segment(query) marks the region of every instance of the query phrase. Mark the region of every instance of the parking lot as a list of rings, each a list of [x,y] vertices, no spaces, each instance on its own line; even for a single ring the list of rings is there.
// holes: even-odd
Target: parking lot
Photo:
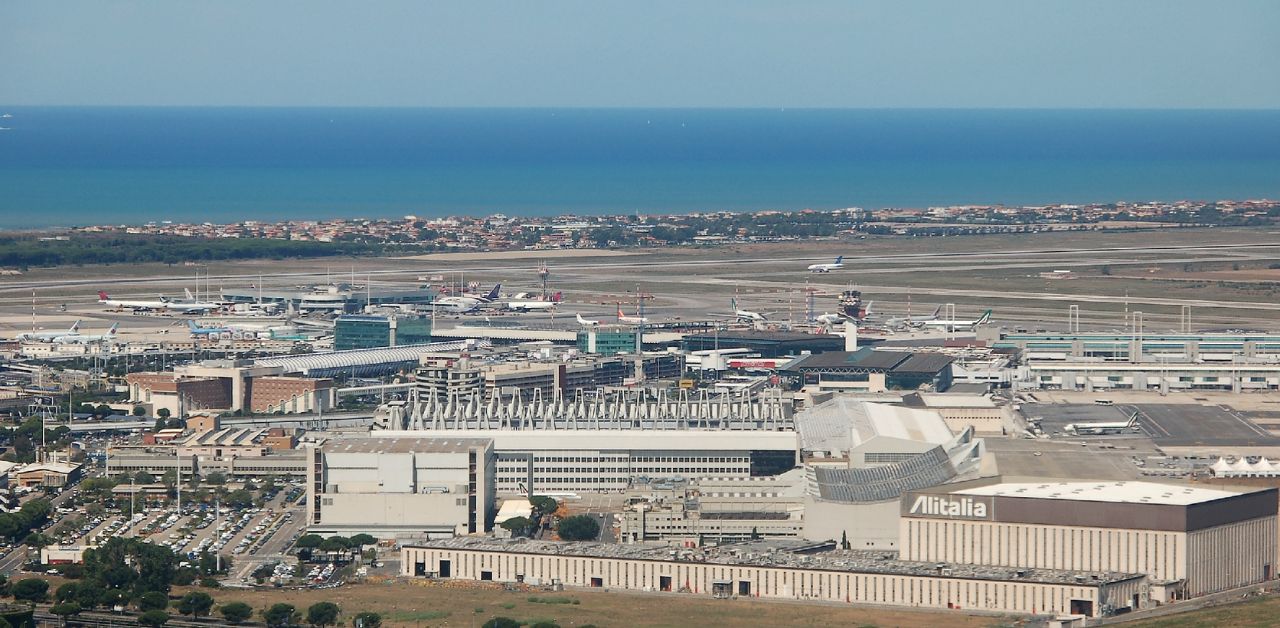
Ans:
[[[232,558],[235,565],[231,573],[240,573],[240,564],[251,565],[261,563],[257,558],[278,558],[292,543],[303,525],[300,501],[304,498],[300,485],[283,484],[279,489],[264,496],[269,498],[259,506],[239,508],[220,504],[183,502],[181,513],[173,504],[142,509],[131,514],[126,500],[124,509],[111,509],[97,516],[89,516],[82,509],[66,505],[56,510],[46,532],[53,538],[55,547],[71,547],[99,545],[114,537],[136,537],[169,548],[189,562],[197,559],[204,551]]]

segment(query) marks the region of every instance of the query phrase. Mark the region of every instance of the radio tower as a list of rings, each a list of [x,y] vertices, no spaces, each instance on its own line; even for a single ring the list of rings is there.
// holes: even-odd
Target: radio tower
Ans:
[[[539,264],[538,275],[541,281],[541,297],[543,301],[548,300],[548,287],[547,287],[550,274],[547,264],[544,261]]]

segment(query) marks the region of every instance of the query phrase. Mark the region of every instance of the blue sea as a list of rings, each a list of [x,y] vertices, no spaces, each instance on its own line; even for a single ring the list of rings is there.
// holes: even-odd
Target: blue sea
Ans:
[[[214,108],[0,108],[0,172],[0,228],[142,223],[161,220],[230,222],[248,219],[473,215],[537,215],[863,207],[867,208],[996,203],[1019,204],[1280,197],[1280,111],[1149,110],[439,109]]]

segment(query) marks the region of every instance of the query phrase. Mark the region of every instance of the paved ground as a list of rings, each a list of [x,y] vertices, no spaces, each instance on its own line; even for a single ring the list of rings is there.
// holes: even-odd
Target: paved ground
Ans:
[[[1088,441],[1079,440],[1071,442],[1055,440],[1038,440],[986,439],[987,447],[995,456],[999,472],[1006,477],[1030,477],[1117,480],[1139,479],[1143,477],[1141,470],[1134,462],[1134,456],[1141,458],[1156,453],[1153,448],[1140,446],[1131,448],[1127,445],[1114,445],[1110,443],[1093,443],[1082,446],[1078,443]]]
[[[1180,447],[1200,446],[1231,447],[1273,446],[1280,445],[1280,439],[1253,424],[1242,414],[1226,407],[1183,404],[1144,404],[1124,407],[1139,410],[1139,421],[1142,427],[1159,446]]]

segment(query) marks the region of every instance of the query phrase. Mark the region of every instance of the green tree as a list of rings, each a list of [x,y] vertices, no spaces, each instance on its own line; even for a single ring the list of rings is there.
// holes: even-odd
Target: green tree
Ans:
[[[543,496],[530,496],[529,501],[533,509],[535,516],[540,516],[553,513],[558,507],[558,503],[554,498]]]
[[[265,623],[271,627],[282,627],[291,625],[297,622],[300,616],[295,607],[289,604],[283,603],[277,603],[262,611],[262,616]]]
[[[319,547],[324,542],[324,538],[315,534],[306,534],[301,536],[296,540],[295,545],[296,547],[301,548],[314,549]]]
[[[352,623],[352,628],[381,628],[382,624],[382,618],[378,613],[370,612],[361,612],[354,617]]]
[[[532,526],[532,522],[528,518],[517,516],[503,521],[500,525],[503,529],[507,530],[514,535],[520,535]]]
[[[599,536],[600,530],[599,524],[596,519],[587,515],[576,515],[561,520],[557,529],[558,534],[561,539],[571,541],[581,541],[594,540]]]
[[[482,628],[521,628],[521,624],[517,621],[506,617],[494,617],[483,624]]]
[[[226,475],[220,472],[212,472],[205,477],[205,482],[214,485],[222,485],[226,483]]]
[[[131,414],[135,417],[142,417],[146,416],[147,410],[142,406],[135,406],[132,410]]]
[[[168,596],[163,593],[156,591],[151,591],[141,595],[138,599],[136,605],[139,610],[143,612],[154,610],[163,610],[167,608],[169,603]]]
[[[190,615],[196,618],[209,614],[214,605],[214,599],[207,593],[200,591],[192,591],[183,596],[179,601],[177,607],[178,611],[184,615]]]
[[[165,625],[170,619],[170,615],[162,610],[151,610],[144,613],[137,618],[139,624],[156,628]]]
[[[247,490],[243,489],[239,489],[229,493],[223,500],[223,503],[232,507],[243,508],[251,507],[253,504],[253,495]]]
[[[57,602],[65,602],[70,600],[74,600],[78,597],[79,589],[79,585],[76,583],[65,583],[57,588],[55,591],[54,598]]]
[[[69,618],[80,613],[81,609],[80,605],[75,602],[65,602],[54,605],[49,609],[52,614],[59,616],[62,620],[63,625],[66,625]]]
[[[351,543],[349,539],[345,537],[335,535],[327,538],[321,543],[318,549],[327,552],[336,552],[350,549]]]
[[[222,606],[219,610],[224,619],[230,624],[239,624],[251,618],[253,613],[252,607],[245,603],[241,602],[232,602]]]
[[[38,603],[43,602],[48,598],[49,583],[45,580],[34,578],[29,578],[20,580],[13,584],[11,592],[15,600],[36,602]]]
[[[313,626],[322,628],[336,624],[340,611],[339,607],[334,603],[325,601],[314,604],[309,607],[307,613],[307,622]]]
[[[171,412],[166,408],[161,408],[156,411],[156,416],[162,419],[167,419],[171,416]]]
[[[543,620],[532,624],[529,628],[560,628],[559,624],[553,621],[547,620]]]
[[[377,539],[371,535],[365,533],[361,533],[352,536],[348,539],[351,547],[362,547],[377,544]]]
[[[11,585],[10,581],[8,577],[0,574],[0,597],[8,597],[11,593]]]
[[[137,484],[152,484],[156,483],[156,478],[151,474],[145,471],[139,471],[132,477]]]

